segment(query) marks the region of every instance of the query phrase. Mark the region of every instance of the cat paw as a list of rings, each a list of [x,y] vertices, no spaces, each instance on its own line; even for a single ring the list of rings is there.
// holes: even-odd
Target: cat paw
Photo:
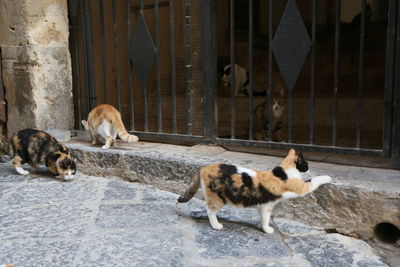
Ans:
[[[24,175],[28,175],[29,173],[29,171],[27,171],[20,167],[17,167],[16,170],[19,174]]]
[[[212,225],[211,225],[214,230],[221,230],[223,227],[223,225],[219,223],[216,224]]]
[[[313,179],[312,178],[312,182],[320,184],[323,184],[330,183],[332,179],[330,176],[325,175],[323,176],[318,176]]]
[[[102,149],[109,149],[111,147],[109,146],[106,145],[102,146]]]
[[[272,227],[268,226],[264,227],[263,226],[263,231],[266,233],[270,234],[274,233],[274,229]]]

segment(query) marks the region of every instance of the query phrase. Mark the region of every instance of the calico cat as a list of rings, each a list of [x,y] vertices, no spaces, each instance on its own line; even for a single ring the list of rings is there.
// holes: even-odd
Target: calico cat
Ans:
[[[124,141],[130,143],[139,141],[137,136],[128,134],[123,124],[121,117],[120,112],[112,106],[107,104],[101,104],[93,109],[89,114],[88,120],[82,120],[82,123],[85,129],[90,135],[92,139],[92,144],[97,144],[105,141],[105,145],[101,148],[107,149],[114,144],[117,134]]]
[[[273,133],[272,140],[276,142],[283,142],[283,137],[282,125],[283,123],[282,116],[285,106],[285,90],[282,86],[279,90],[273,92],[272,99],[272,135]],[[254,115],[253,134],[255,140],[261,140],[268,141],[269,120],[268,111],[268,102],[266,99],[264,102],[255,107],[253,111]]]
[[[45,164],[54,175],[58,175],[66,180],[72,179],[76,172],[76,160],[70,153],[68,149],[64,144],[60,143],[51,135],[43,131],[28,128],[18,132],[11,137],[10,144],[10,149],[13,165],[18,173],[23,175],[27,175],[30,173],[22,168],[22,164],[27,163],[33,168],[37,168],[36,164]]]
[[[274,229],[269,224],[271,213],[274,206],[281,200],[303,196],[315,190],[321,185],[331,181],[331,177],[327,176],[318,176],[307,182],[303,181],[300,173],[308,171],[308,164],[301,153],[296,154],[295,150],[291,149],[286,157],[279,165],[270,171],[256,171],[232,165],[224,164],[211,164],[201,168],[199,174],[192,179],[190,186],[184,194],[178,200],[178,202],[186,202],[190,200],[198,190],[201,184],[206,204],[209,221],[213,229],[220,230],[223,226],[218,221],[216,215],[218,211],[226,204],[231,204],[239,207],[258,206],[263,231],[267,233],[273,233]]]

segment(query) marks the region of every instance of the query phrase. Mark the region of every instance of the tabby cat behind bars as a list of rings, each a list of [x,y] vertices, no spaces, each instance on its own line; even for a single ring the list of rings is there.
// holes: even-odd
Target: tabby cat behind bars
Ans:
[[[283,112],[285,108],[286,101],[285,100],[285,90],[283,86],[279,89],[274,91],[272,97],[272,140],[276,142],[283,142],[283,133],[282,129],[283,121]],[[255,107],[253,112],[254,116],[253,131],[253,135],[255,140],[262,140],[267,141],[269,140],[268,135],[269,127],[268,102],[266,99],[264,102]]]
[[[213,229],[220,230],[223,226],[218,221],[216,215],[219,210],[226,204],[231,204],[239,207],[258,206],[263,231],[267,233],[273,233],[274,229],[269,224],[271,213],[274,206],[281,200],[303,196],[315,190],[321,185],[331,181],[331,177],[327,176],[318,176],[309,181],[305,182],[301,177],[301,172],[308,172],[308,164],[301,153],[296,154],[295,150],[291,149],[286,157],[279,165],[270,171],[256,171],[233,165],[221,164],[211,164],[201,168],[200,172],[192,180],[190,186],[184,194],[178,200],[178,202],[186,202],[190,200],[198,190],[201,184],[206,204],[209,221]]]
[[[117,109],[110,105],[106,104],[101,104],[96,107],[89,113],[88,120],[82,120],[82,123],[85,129],[90,135],[92,139],[92,144],[105,143],[102,147],[103,149],[107,149],[114,144],[116,139],[117,135],[125,142],[131,143],[139,141],[137,136],[128,134],[123,124],[120,113]]]
[[[70,153],[66,146],[58,142],[54,137],[43,131],[28,128],[20,131],[13,135],[10,141],[10,153],[13,159],[12,158],[13,165],[18,173],[23,175],[27,175],[30,173],[22,168],[22,164],[27,163],[32,167],[37,168],[36,164],[44,163],[54,175],[58,175],[66,180],[71,179],[76,172],[75,158]]]

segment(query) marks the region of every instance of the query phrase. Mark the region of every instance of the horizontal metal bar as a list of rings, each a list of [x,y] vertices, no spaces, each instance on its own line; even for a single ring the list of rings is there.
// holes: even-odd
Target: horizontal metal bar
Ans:
[[[202,136],[190,135],[177,134],[159,133],[149,132],[135,131],[131,131],[128,133],[136,135],[140,138],[144,138],[159,139],[167,140],[186,141],[191,141],[198,142],[206,139]]]
[[[372,156],[379,157],[383,157],[384,155],[382,150],[365,149],[344,147],[332,146],[325,146],[305,144],[299,144],[287,143],[275,142],[255,141],[232,139],[217,138],[216,143],[220,145],[227,145],[244,146],[264,148],[284,149],[288,149],[293,148],[297,150],[302,150],[311,152],[330,153],[340,154],[357,155]]]
[[[144,4],[142,8],[139,6],[135,6],[130,8],[131,11],[136,11],[136,12],[140,10],[141,9],[151,9],[155,8],[155,5],[153,4]],[[158,5],[158,7],[167,7],[169,6],[169,2],[160,2]]]

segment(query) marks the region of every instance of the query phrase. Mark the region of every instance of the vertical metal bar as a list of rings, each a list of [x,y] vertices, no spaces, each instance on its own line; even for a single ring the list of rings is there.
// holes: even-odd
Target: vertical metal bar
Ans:
[[[363,99],[364,65],[364,52],[365,30],[365,24],[366,8],[367,2],[366,0],[362,0],[361,22],[360,33],[359,55],[358,84],[358,90],[357,97],[358,101],[357,106],[357,115],[356,138],[356,147],[359,148],[361,147],[361,137],[362,119]]]
[[[142,93],[143,109],[143,113],[144,131],[147,132],[148,132],[148,106],[147,83],[146,85],[142,85]],[[144,17],[144,0],[140,0],[140,13],[141,11]]]
[[[249,81],[248,102],[248,116],[249,140],[253,140],[253,43],[254,35],[253,14],[253,0],[249,0],[249,60],[248,58],[249,64],[248,62],[249,70]]]
[[[202,52],[203,60],[203,94],[204,96],[203,101],[204,123],[203,121],[204,129],[204,135],[206,139],[211,140],[217,136],[216,130],[217,126],[216,111],[215,109],[216,105],[216,97],[215,99],[217,84],[217,67],[216,28],[216,10],[215,5],[216,1],[212,0],[202,0],[202,18],[203,48]]]
[[[85,20],[84,29],[84,34],[86,38],[85,47],[86,53],[87,53],[86,57],[87,73],[86,78],[87,82],[88,98],[88,113],[96,104],[96,92],[94,67],[92,39],[91,13],[90,5],[89,1],[84,1],[84,22]]]
[[[185,54],[185,77],[187,96],[188,122],[187,120],[188,128],[188,135],[192,135],[193,128],[192,126],[193,122],[192,115],[192,73],[191,46],[190,22],[191,21],[190,6],[190,0],[184,0],[184,18],[185,16],[184,25],[184,40],[185,50],[184,48]]]
[[[310,132],[309,143],[312,144],[314,143],[314,138],[315,126],[314,122],[315,118],[315,73],[316,51],[316,39],[317,5],[317,0],[313,0],[312,3],[312,35],[311,58],[311,67],[310,74],[311,72],[310,83],[311,81],[310,88],[310,109],[309,118],[310,124],[309,128]]]
[[[74,74],[75,78],[76,92],[77,96],[75,96],[77,100],[78,124],[79,129],[83,129],[82,128],[81,122],[82,118],[81,96],[81,92],[80,67],[80,51],[78,35],[78,17],[77,15],[71,19],[73,19],[73,36],[75,49],[74,58]]]
[[[162,129],[162,115],[161,94],[161,88],[160,67],[160,34],[159,11],[158,0],[154,0],[154,24],[155,38],[156,52],[157,50],[156,57],[156,71],[157,71],[156,75],[157,97],[157,112],[158,116],[157,117],[157,129],[160,134],[163,130]]]
[[[134,111],[135,103],[134,92],[133,88],[132,79],[132,61],[131,54],[129,51],[128,56],[128,83],[130,102],[129,100],[130,106],[130,129],[133,131],[135,128],[135,109]],[[131,17],[130,4],[130,0],[126,0],[125,2],[126,6],[127,30],[127,42],[128,42],[127,46],[130,51],[130,49],[132,40],[131,37]]]
[[[272,0],[269,0],[268,14],[268,21],[269,25],[268,34],[268,91],[267,95],[268,107],[268,136],[271,141],[273,139],[272,124],[273,117],[272,116],[272,85],[273,87],[272,80],[272,50],[271,48],[272,44],[272,40],[273,32],[272,34],[273,23],[272,14],[273,4]]]
[[[116,72],[116,82],[117,102],[117,106],[119,111],[122,112],[121,107],[121,87],[120,82],[121,84],[120,77],[120,73],[119,52],[119,39],[118,24],[117,13],[116,0],[112,0],[112,11],[113,27],[114,33],[113,31],[114,43],[114,65]]]
[[[86,110],[88,114],[90,110],[90,89],[89,91],[90,86],[89,65],[88,54],[87,56],[88,46],[86,34],[86,21],[85,2],[79,2],[79,4],[83,6],[82,7],[78,7],[80,15],[82,31],[82,39],[84,43],[83,46],[83,75],[85,82],[85,90],[84,90],[86,97]],[[80,95],[79,98],[81,97]]]
[[[175,56],[176,52],[175,31],[175,22],[174,18],[175,14],[175,0],[170,0],[169,5],[169,9],[170,31],[170,35],[171,57],[171,66],[172,98],[172,130],[175,135],[177,132],[177,128],[176,107],[176,60]]]
[[[398,2],[397,11],[397,32],[396,55],[395,67],[394,78],[395,76],[394,83],[393,90],[394,88],[392,104],[393,108],[393,140],[392,147],[393,145],[391,163],[394,168],[400,168],[400,79],[399,81],[400,73],[400,41],[399,43],[400,37],[400,21],[399,17],[400,13],[400,5]]]
[[[337,140],[337,110],[338,100],[339,78],[339,73],[340,39],[340,30],[341,8],[341,0],[336,0],[335,11],[335,43],[334,66],[334,89],[333,93],[332,114],[332,146],[336,146]]]
[[[388,156],[391,154],[392,138],[393,108],[392,104],[393,98],[394,77],[395,63],[396,35],[397,8],[397,0],[389,0],[388,17],[387,35],[385,75],[385,82],[384,105],[383,135],[383,150],[384,156]]]
[[[107,43],[107,35],[105,27],[105,23],[104,18],[105,20],[104,11],[104,0],[99,0],[100,16],[100,24],[102,39],[102,52],[101,50],[102,58],[103,82],[104,89],[103,87],[104,97],[104,103],[109,103],[109,93],[108,95],[109,89],[108,72],[107,68],[108,64],[107,53],[108,50],[106,45]]]
[[[235,17],[235,11],[234,7],[235,3],[235,0],[230,0],[230,64],[231,68],[230,75],[230,111],[231,135],[231,139],[235,139],[235,137],[236,111],[235,107],[236,105],[235,96],[236,98],[235,91],[236,84],[235,81],[235,31],[234,33],[235,25],[235,20],[234,15]]]

